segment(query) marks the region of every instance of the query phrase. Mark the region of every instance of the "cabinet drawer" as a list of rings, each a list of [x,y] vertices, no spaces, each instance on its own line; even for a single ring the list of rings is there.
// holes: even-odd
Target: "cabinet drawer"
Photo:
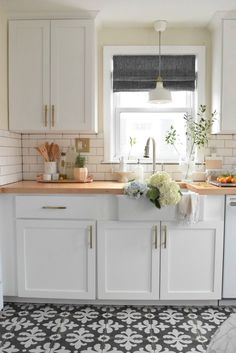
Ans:
[[[31,218],[54,219],[91,219],[96,218],[96,204],[93,196],[85,195],[87,196],[16,196],[16,218]]]

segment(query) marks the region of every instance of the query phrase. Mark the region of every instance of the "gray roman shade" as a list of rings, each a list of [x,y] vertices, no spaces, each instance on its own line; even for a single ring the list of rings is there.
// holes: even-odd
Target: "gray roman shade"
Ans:
[[[159,57],[156,55],[115,55],[113,58],[113,92],[130,91],[147,91],[155,88],[158,71]],[[174,91],[179,91],[183,90],[192,91],[195,89],[196,72],[195,71],[195,55],[161,55],[161,73],[164,83],[164,87]]]

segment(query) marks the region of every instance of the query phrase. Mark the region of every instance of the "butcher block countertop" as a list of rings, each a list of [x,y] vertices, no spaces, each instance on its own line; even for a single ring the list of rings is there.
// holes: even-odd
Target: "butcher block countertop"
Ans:
[[[91,183],[47,183],[41,183],[34,181],[22,181],[14,183],[5,185],[0,188],[0,193],[23,194],[90,194],[101,194],[122,195],[123,191],[124,183],[121,183],[113,181],[95,181]],[[188,183],[180,182],[179,184],[181,188],[186,188],[201,195],[236,195],[236,187],[217,187],[209,184],[205,182],[198,182]]]
[[[34,181],[23,181],[1,186],[0,191],[3,193],[19,193],[28,194],[32,193],[43,194],[112,194],[116,195],[119,194],[123,194],[124,183],[121,183],[113,181],[95,181],[91,183],[42,183]]]

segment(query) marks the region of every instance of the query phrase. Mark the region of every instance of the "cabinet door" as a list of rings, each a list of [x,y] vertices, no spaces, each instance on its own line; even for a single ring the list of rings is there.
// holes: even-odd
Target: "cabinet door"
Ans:
[[[210,222],[204,221],[193,225],[185,226],[171,222],[161,223],[162,235],[161,264],[161,299],[173,299],[194,300],[203,299],[208,300],[221,298],[222,276],[223,242],[223,221]]]
[[[231,133],[236,131],[236,118],[235,120],[236,112],[236,107],[235,100],[236,98],[235,91],[231,85],[236,81],[236,64],[235,66],[236,58],[236,40],[235,42],[236,34],[236,20],[223,20],[223,49],[222,72],[222,99],[221,126],[222,132]]]
[[[17,257],[18,279],[18,295],[24,297],[56,298],[95,299],[95,223],[87,221],[37,220],[17,220]]]
[[[159,299],[159,271],[160,249],[159,224],[140,222],[98,222],[98,299]]]
[[[9,28],[9,129],[15,131],[45,131],[49,126],[49,118],[48,114],[49,104],[49,90],[50,84],[49,80],[50,60],[50,21],[46,20],[39,20],[35,21],[31,20],[20,21],[10,21]]]
[[[51,22],[51,116],[52,128],[56,130],[86,131],[90,132],[95,130],[95,121],[93,105],[94,105],[94,47],[93,22],[82,20],[55,20]]]

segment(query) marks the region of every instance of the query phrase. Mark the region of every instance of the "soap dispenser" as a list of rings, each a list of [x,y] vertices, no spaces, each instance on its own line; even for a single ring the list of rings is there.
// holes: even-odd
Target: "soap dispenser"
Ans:
[[[142,182],[143,182],[144,176],[144,172],[143,167],[140,163],[140,159],[138,159],[137,166],[135,170],[136,178],[137,181]]]
[[[121,156],[120,161],[119,168],[119,172],[126,172],[127,171],[124,157],[125,156]]]

